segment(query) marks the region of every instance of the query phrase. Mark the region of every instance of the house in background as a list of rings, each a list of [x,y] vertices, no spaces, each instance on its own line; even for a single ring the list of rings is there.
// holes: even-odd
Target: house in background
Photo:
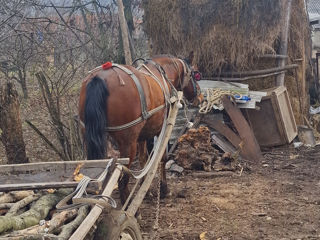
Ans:
[[[308,0],[307,7],[308,5],[308,11],[310,24],[312,27],[312,37],[314,54],[316,53],[314,52],[320,51],[320,1],[318,0]]]
[[[312,34],[312,57],[314,69],[314,81],[311,83],[310,88],[310,96],[311,98],[320,100],[319,94],[320,92],[320,1],[318,0],[307,0],[307,6],[309,18]]]

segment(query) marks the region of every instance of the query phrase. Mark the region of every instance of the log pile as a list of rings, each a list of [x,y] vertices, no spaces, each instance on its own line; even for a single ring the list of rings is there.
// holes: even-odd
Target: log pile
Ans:
[[[237,156],[230,153],[221,153],[218,149],[214,148],[212,142],[210,129],[204,126],[201,126],[197,129],[192,129],[188,130],[186,134],[182,135],[179,139],[177,147],[174,154],[176,163],[185,169],[190,170],[203,170],[209,172],[213,170],[218,171],[224,171],[229,170],[233,171],[237,169]]]
[[[58,212],[55,207],[58,202],[73,191],[72,189],[59,189],[61,190],[31,191],[21,191],[5,193],[1,193],[0,198],[0,239],[22,240],[23,239],[69,239],[73,232],[80,224],[88,214],[89,208],[88,206],[84,206],[79,209],[69,209]]]

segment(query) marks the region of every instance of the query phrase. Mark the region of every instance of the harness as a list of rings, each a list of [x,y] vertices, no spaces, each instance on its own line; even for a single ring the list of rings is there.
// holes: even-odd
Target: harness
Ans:
[[[147,62],[153,64],[162,76],[162,82],[149,68],[149,67],[144,64],[140,65],[137,69],[150,76],[155,80],[160,87],[164,95],[165,99],[165,103],[149,111],[148,112],[146,99],[144,91],[140,81],[134,73],[129,69],[122,65],[112,63],[112,67],[118,68],[130,76],[138,90],[140,100],[141,108],[142,113],[140,117],[128,123],[122,125],[116,126],[110,126],[106,127],[106,131],[110,132],[123,130],[131,127],[149,118],[154,114],[158,112],[167,107],[170,102],[170,100],[173,96],[177,97],[177,91],[167,76],[162,66],[152,60],[147,60]],[[189,70],[186,66],[186,64],[182,59],[177,59],[182,63],[184,74],[182,81],[179,72],[179,79],[181,88],[186,87],[182,85],[189,83],[184,79],[189,75]],[[178,66],[175,60],[172,59],[173,62],[178,71],[179,70]],[[196,85],[191,79],[195,92],[197,92]],[[81,120],[80,122],[81,126],[85,127],[85,125]],[[168,89],[170,84],[171,91]],[[143,71],[144,68],[147,71]],[[100,68],[96,69],[99,70]],[[183,83],[180,82],[183,81]]]
[[[112,66],[120,69],[129,75],[134,82],[137,88],[139,94],[141,107],[142,113],[142,120],[145,120],[149,118],[150,116],[150,114],[147,109],[147,105],[144,91],[143,90],[142,86],[139,80],[134,73],[127,68],[121,65],[117,64],[113,64]]]

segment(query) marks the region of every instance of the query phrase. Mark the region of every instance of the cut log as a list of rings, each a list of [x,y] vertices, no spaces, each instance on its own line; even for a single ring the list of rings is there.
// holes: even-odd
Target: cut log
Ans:
[[[41,197],[29,210],[18,216],[0,216],[0,233],[12,230],[18,230],[22,229],[38,224],[41,219],[45,219],[52,208],[63,198],[67,195],[71,193],[72,190],[68,189],[64,189],[56,192],[52,194],[48,194]]]
[[[43,225],[36,225],[22,230],[16,231],[4,236],[5,237],[16,237],[25,235],[25,236],[34,234],[43,233],[51,233],[56,230],[60,227],[67,221],[73,218],[77,215],[77,210],[75,209],[71,209],[73,210],[63,211],[58,213],[54,215],[50,221],[46,221]]]
[[[29,197],[24,198],[21,200],[15,203],[10,209],[7,213],[6,216],[12,216],[16,215],[19,209],[23,208],[28,205],[34,201],[38,200],[42,195],[43,194],[40,193],[36,194],[27,196]]]
[[[1,237],[0,235],[0,240],[45,240],[62,240],[56,236],[52,234],[34,234],[26,235],[28,234],[24,234],[22,235],[13,236],[7,237],[9,236]]]
[[[77,217],[71,222],[63,226],[62,229],[61,233],[58,235],[59,239],[69,239],[74,230],[77,229],[82,222],[86,217],[88,214],[89,210],[89,206],[83,206],[79,208],[79,209]]]
[[[15,204],[13,203],[3,203],[1,204],[0,205],[0,210],[3,209],[9,209]]]
[[[19,201],[24,198],[25,198],[30,195],[34,194],[34,192],[32,191],[16,191],[12,192],[6,193],[1,196],[0,197],[0,204],[5,203],[10,203],[14,202]]]

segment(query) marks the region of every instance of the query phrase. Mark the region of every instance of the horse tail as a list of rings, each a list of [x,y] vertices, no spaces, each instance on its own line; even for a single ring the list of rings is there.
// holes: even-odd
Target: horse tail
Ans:
[[[87,159],[101,159],[105,158],[106,148],[106,140],[105,136],[106,132],[105,129],[107,125],[107,97],[110,95],[106,85],[106,83],[100,78],[96,76],[87,84],[86,89],[85,114],[85,138],[87,153]]]

